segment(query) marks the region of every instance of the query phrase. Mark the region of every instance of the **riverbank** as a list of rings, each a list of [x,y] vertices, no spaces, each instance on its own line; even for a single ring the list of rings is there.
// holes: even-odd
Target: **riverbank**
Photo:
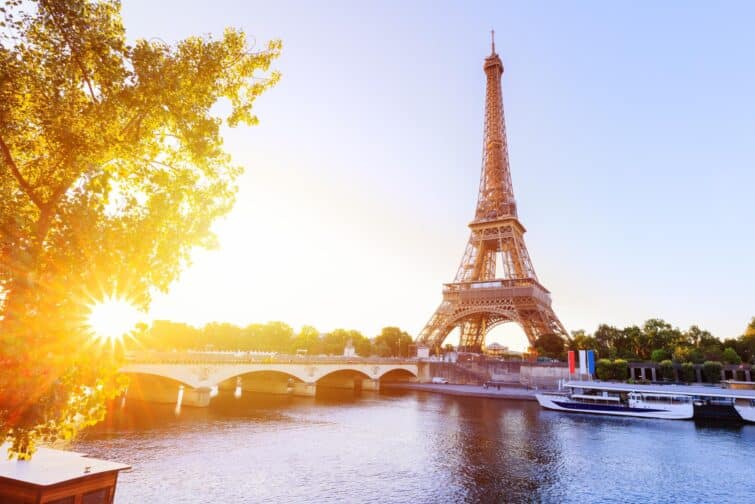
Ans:
[[[423,383],[395,382],[386,382],[381,384],[381,388],[386,389],[399,389],[424,391],[449,395],[500,399],[536,401],[535,395],[537,391],[529,389],[517,387],[502,387],[499,389],[492,387],[486,389],[478,385],[439,384]]]

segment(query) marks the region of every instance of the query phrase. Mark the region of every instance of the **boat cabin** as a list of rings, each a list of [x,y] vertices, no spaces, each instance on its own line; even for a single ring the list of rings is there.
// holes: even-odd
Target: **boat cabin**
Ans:
[[[0,502],[7,504],[113,504],[119,470],[131,469],[128,465],[87,457],[80,453],[46,448],[39,448],[30,461],[7,460],[3,453],[0,459]],[[0,446],[0,450],[7,449],[7,445]]]

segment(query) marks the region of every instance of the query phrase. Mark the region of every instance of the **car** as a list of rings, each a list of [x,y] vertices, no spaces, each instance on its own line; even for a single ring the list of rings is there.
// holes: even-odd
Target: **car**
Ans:
[[[434,384],[448,384],[448,380],[446,378],[442,377],[433,377],[431,381]]]

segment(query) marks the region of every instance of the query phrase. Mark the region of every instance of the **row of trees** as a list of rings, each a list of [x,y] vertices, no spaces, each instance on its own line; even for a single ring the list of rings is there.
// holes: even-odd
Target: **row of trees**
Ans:
[[[130,348],[145,348],[159,350],[213,349],[239,351],[261,351],[292,353],[303,350],[310,355],[342,355],[346,346],[350,341],[359,356],[408,356],[413,340],[409,334],[397,327],[384,327],[380,334],[372,338],[367,337],[357,330],[337,329],[324,334],[311,326],[303,326],[298,333],[290,326],[282,322],[270,322],[263,324],[252,324],[242,327],[229,323],[212,322],[198,329],[187,324],[168,321],[155,321],[151,327],[143,329],[136,339],[130,344]],[[734,364],[753,361],[755,354],[755,316],[742,336],[721,340],[694,325],[684,332],[661,319],[649,319],[641,327],[634,325],[621,329],[605,324],[600,325],[592,335],[582,330],[575,331],[568,340],[552,334],[542,335],[534,345],[538,355],[563,359],[567,350],[595,349],[600,358],[623,361],[645,360],[702,363],[708,361],[717,361]],[[449,344],[443,350],[454,350]]]
[[[675,327],[661,319],[649,319],[641,327],[636,325],[626,327],[622,329],[606,324],[600,325],[594,333],[589,334],[582,330],[572,332],[571,337],[564,339],[557,335],[547,334],[540,337],[534,347],[539,355],[563,359],[567,350],[594,349],[600,357],[612,359],[665,361],[701,363],[708,361],[718,361],[735,364],[742,362],[752,362],[755,355],[755,318],[754,316],[740,337],[721,340],[695,325],[685,331]]]
[[[233,351],[258,351],[288,353],[303,351],[310,355],[342,355],[347,344],[351,343],[358,355],[367,357],[375,355],[384,357],[401,356],[408,356],[413,340],[409,334],[397,327],[384,327],[378,335],[370,339],[357,330],[336,329],[327,333],[321,333],[313,326],[303,326],[297,334],[291,326],[281,322],[270,322],[263,324],[251,324],[243,328],[230,323],[212,322],[198,329],[187,324],[168,321],[154,321],[151,327],[143,329],[127,346],[131,349],[144,348],[158,350],[173,350],[206,349]]]

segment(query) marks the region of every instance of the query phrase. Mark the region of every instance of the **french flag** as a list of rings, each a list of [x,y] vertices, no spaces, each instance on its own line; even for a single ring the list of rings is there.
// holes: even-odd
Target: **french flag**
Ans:
[[[568,357],[569,374],[572,375],[575,373],[575,352],[573,351],[568,351],[567,355]]]
[[[579,350],[579,373],[580,377],[588,373],[587,364],[587,351],[585,350]]]

